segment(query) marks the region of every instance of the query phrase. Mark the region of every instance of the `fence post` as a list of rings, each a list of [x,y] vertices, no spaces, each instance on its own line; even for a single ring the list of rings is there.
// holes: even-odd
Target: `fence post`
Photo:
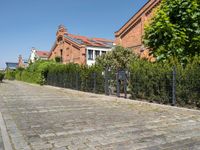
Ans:
[[[119,76],[119,71],[117,71],[116,78],[117,85],[116,83],[117,88],[116,86],[117,91],[116,96],[119,97],[120,97],[120,89]]]
[[[96,93],[96,72],[93,73],[94,83],[93,88],[93,92]]]
[[[80,74],[76,73],[76,90],[78,90],[78,75]]]
[[[105,81],[105,95],[109,95],[108,88],[108,68],[106,66],[104,75]]]
[[[62,85],[64,89],[65,87],[65,81],[64,83],[65,79],[65,73],[62,73]]]
[[[176,68],[177,67],[173,66],[173,77],[172,90],[172,105],[175,106],[176,104]]]
[[[54,73],[54,86],[57,86],[57,75],[58,74]]]
[[[124,83],[124,97],[127,98],[127,82],[128,78],[127,80],[127,74],[129,74],[125,72]]]

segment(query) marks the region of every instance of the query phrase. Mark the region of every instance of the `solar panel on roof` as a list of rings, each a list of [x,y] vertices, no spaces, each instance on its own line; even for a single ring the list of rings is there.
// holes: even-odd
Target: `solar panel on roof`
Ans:
[[[82,40],[73,38],[67,35],[64,35],[65,37],[79,44],[83,44],[83,41]]]

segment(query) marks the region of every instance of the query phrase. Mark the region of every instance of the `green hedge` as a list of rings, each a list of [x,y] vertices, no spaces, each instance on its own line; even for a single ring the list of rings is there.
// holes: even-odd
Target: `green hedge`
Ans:
[[[49,67],[55,64],[55,62],[49,61],[38,61],[32,64],[27,68],[26,69],[20,68],[18,68],[15,72],[15,79],[31,83],[34,83],[42,85],[45,84],[48,70]]]
[[[132,98],[136,98],[143,99],[150,101],[155,101],[159,103],[169,103],[170,99],[170,84],[171,76],[170,71],[171,73],[171,67],[167,66],[168,65],[162,66],[162,64],[152,63],[149,62],[144,60],[138,60],[134,62],[133,63],[130,68],[130,85]]]
[[[5,73],[5,79],[12,80],[16,79],[15,78],[15,70],[13,70],[7,69]]]
[[[15,79],[31,83],[34,83],[42,85],[45,84],[49,84],[55,86],[71,88],[90,92],[96,91],[96,93],[100,93],[104,92],[104,78],[102,74],[102,68],[98,66],[90,66],[92,67],[84,66],[79,66],[81,65],[71,63],[66,65],[54,62],[48,61],[37,61],[29,66],[27,69],[19,68],[14,72]],[[96,81],[96,90],[94,89],[94,85]]]
[[[99,93],[102,93],[104,90],[104,79],[102,73],[102,68],[98,66],[92,66],[90,67],[86,66],[82,66],[75,64],[69,64],[65,65],[59,64],[55,64],[55,65],[50,67],[48,70],[48,75],[46,81],[47,79],[48,84],[56,86],[64,87],[86,91],[90,92],[95,91]],[[93,82],[96,82],[96,90],[94,89],[95,83]]]
[[[152,63],[144,60],[135,60],[132,64],[130,68],[130,82],[129,84],[131,91],[132,98],[143,99],[153,102],[165,104],[172,104],[172,85],[173,81],[172,70],[174,64],[176,67],[176,95],[177,105],[181,106],[196,107],[200,107],[200,57],[195,57],[194,59],[188,60],[189,62],[187,66],[183,66],[175,62],[156,63]]]
[[[6,75],[2,72],[0,72],[0,82],[2,82],[4,78],[4,75]]]

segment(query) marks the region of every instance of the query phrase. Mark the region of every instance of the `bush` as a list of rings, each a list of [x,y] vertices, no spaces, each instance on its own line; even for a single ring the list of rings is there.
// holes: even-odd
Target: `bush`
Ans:
[[[69,88],[76,89],[84,91],[92,92],[97,91],[95,92],[102,93],[104,90],[104,79],[102,75],[102,68],[98,66],[92,66],[90,67],[86,66],[82,66],[75,64],[72,63],[64,65],[62,64],[57,64],[48,68],[48,75],[46,81],[51,85],[56,86]],[[94,84],[96,85],[96,89],[94,89]]]
[[[154,101],[158,103],[163,103],[165,104],[170,102],[170,91],[171,84],[170,86],[171,76],[171,69],[169,66],[157,63],[152,63],[145,60],[137,60],[132,63],[130,70],[130,85],[132,98],[136,98],[149,100],[150,101]]]
[[[9,80],[14,80],[15,78],[15,70],[13,70],[7,69],[5,74],[5,78]]]
[[[153,63],[143,60],[135,60],[132,64],[130,68],[130,86],[132,98],[136,98],[143,99],[153,102],[165,104],[172,104],[172,85],[173,81],[172,72],[173,65],[177,66],[176,67],[176,95],[177,105],[181,106],[185,106],[200,107],[200,61],[199,57],[194,57],[193,59],[189,60],[187,65],[183,66],[175,61],[169,61],[164,63],[158,62]]]
[[[61,62],[62,58],[61,60],[61,57],[57,56],[56,58],[55,56],[55,62],[59,62],[57,63]]]
[[[2,82],[4,78],[4,75],[6,75],[2,72],[0,72],[0,82]]]
[[[47,77],[48,68],[53,65],[55,64],[55,62],[49,61],[38,61],[32,64],[27,68],[26,69],[20,68],[17,69],[15,75],[15,77],[18,81],[19,80],[31,83],[36,83],[41,85],[45,84],[46,80],[45,80]]]

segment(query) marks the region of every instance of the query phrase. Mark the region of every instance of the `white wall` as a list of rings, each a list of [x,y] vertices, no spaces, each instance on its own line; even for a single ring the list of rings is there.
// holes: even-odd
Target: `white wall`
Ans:
[[[32,48],[29,60],[30,63],[30,60],[33,64],[35,61],[36,55],[36,51],[37,50],[33,49]]]
[[[107,52],[112,50],[112,48],[106,48],[92,47],[86,47],[86,64],[89,66],[93,65],[95,62],[96,57],[95,56],[95,51],[100,51],[100,57],[102,55],[102,51],[106,51]],[[88,57],[88,50],[93,50],[93,60],[89,60]]]

